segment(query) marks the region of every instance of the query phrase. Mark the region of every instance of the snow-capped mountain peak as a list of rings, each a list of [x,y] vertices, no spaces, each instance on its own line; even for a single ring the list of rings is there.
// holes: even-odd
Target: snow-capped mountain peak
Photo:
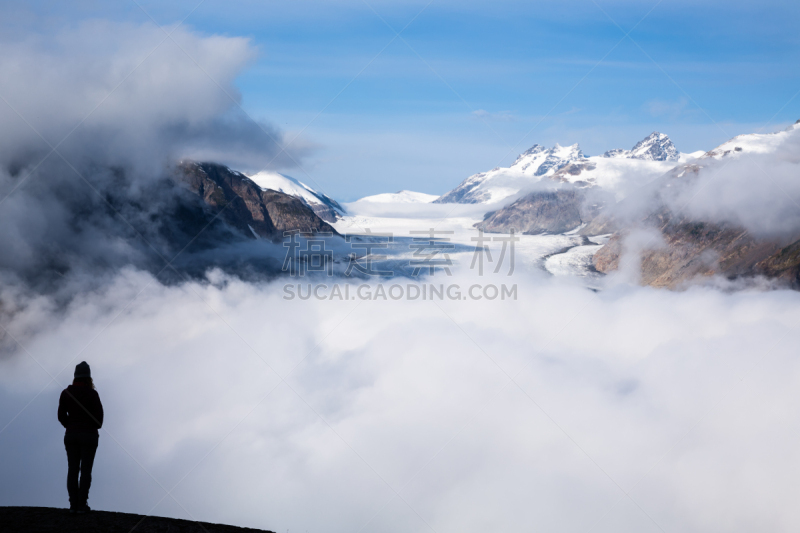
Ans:
[[[530,156],[534,156],[547,150],[544,146],[538,144],[534,144],[533,146],[518,156],[517,158],[511,166],[515,166],[521,161],[529,157]]]
[[[654,132],[635,145],[631,151],[629,157],[633,159],[638,159],[652,161],[678,161],[680,158],[680,154],[668,136],[664,133]]]
[[[364,197],[354,202],[385,203],[430,203],[437,199],[439,196],[424,193],[406,190],[402,190],[395,193],[385,193]]]
[[[787,137],[797,135],[796,131],[800,130],[800,120],[781,131],[770,133],[754,133],[737,135],[731,139],[712,150],[705,153],[704,157],[720,158],[721,157],[738,156],[744,154],[762,154],[771,153],[778,149],[785,141]]]
[[[634,179],[643,182],[656,177],[672,168],[683,158],[666,134],[654,132],[628,150],[610,150],[602,156],[586,157],[577,144],[563,146],[556,144],[549,150],[538,144],[523,152],[509,168],[497,168],[470,176],[457,187],[434,202],[438,203],[492,203],[513,197],[533,184],[545,178],[562,183],[573,183],[580,187],[598,186],[611,189],[618,188],[620,184]]]
[[[328,222],[334,222],[344,213],[344,209],[333,199],[313,189],[307,185],[292,177],[271,171],[263,171],[248,177],[261,188],[278,191],[298,198],[311,208],[319,217]]]
[[[579,162],[585,158],[577,143],[567,147],[563,147],[557,144],[547,152],[548,154],[543,163],[540,164],[534,175],[539,176],[545,176],[554,173],[570,163]]]
[[[539,176],[550,175],[569,163],[584,159],[583,155],[577,143],[567,147],[563,147],[557,143],[552,148],[547,149],[538,144],[534,144],[531,148],[522,153],[515,161],[510,168],[518,169],[524,173]]]
[[[621,158],[636,159],[650,161],[679,161],[681,155],[675,147],[670,138],[664,133],[654,132],[637,143],[631,150],[613,149],[604,153],[603,157],[612,159]]]

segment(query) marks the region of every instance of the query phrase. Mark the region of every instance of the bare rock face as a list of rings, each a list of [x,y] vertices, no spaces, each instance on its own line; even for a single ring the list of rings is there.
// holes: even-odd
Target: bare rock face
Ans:
[[[590,171],[596,168],[595,164],[588,162],[580,162],[576,163],[569,163],[562,167],[551,176],[551,180],[564,183],[573,183],[579,187],[584,187],[593,186],[594,179],[590,177],[588,181],[574,181],[569,177],[573,176],[577,176],[584,172]]]
[[[618,230],[619,226],[618,222],[612,214],[605,212],[600,212],[597,216],[588,221],[587,225],[578,232],[581,235],[588,236],[612,234]]]
[[[507,206],[490,214],[486,219],[476,225],[476,227],[490,233],[507,233],[511,230],[524,234],[563,233],[574,229],[595,216],[598,206],[587,205],[585,194],[579,190],[571,189],[551,191],[538,191],[530,193]]]
[[[655,287],[680,288],[703,276],[720,275],[732,279],[737,277],[762,275],[785,280],[794,287],[800,287],[800,240],[785,247],[775,241],[754,238],[745,229],[731,225],[715,224],[673,216],[665,207],[645,218],[643,226],[658,229],[663,239],[662,245],[641,251],[641,283]],[[614,234],[607,244],[596,253],[593,259],[594,266],[599,271],[606,273],[617,270],[624,250],[624,241],[629,232],[629,228]]]
[[[772,255],[756,264],[756,271],[761,274],[771,277],[781,279],[786,281],[796,288],[800,286],[800,239],[788,246],[782,248]]]
[[[308,206],[312,211],[324,221],[327,222],[331,222],[335,223],[341,217],[339,213],[335,208],[330,205],[322,204],[312,204]]]
[[[781,136],[783,131],[772,134],[739,136],[689,163],[677,166],[665,175],[642,188],[636,198],[628,197],[615,207],[616,216],[599,217],[585,228],[596,230],[602,225],[616,230],[609,242],[594,255],[594,266],[598,271],[609,272],[619,268],[621,258],[625,253],[626,237],[636,228],[644,227],[659,232],[662,241],[661,245],[639,252],[642,284],[672,288],[682,287],[704,276],[718,275],[731,279],[742,277],[761,276],[782,281],[796,289],[800,289],[800,234],[787,229],[783,233],[767,237],[749,233],[746,229],[731,222],[713,222],[694,216],[680,214],[687,202],[682,195],[704,177],[701,171],[716,159],[731,157],[744,150],[738,143],[783,142],[773,136]],[[659,136],[653,133],[651,146],[645,151],[650,154],[671,152]],[[787,131],[792,132],[797,126],[792,126]]]
[[[309,207],[299,199],[277,191],[263,190],[247,177],[224,166],[211,163],[184,162],[177,168],[176,179],[186,185],[188,189],[195,193],[227,223],[237,229],[244,235],[276,241],[282,240],[285,231],[299,231],[303,233],[324,232],[339,235],[329,224],[324,221]]]

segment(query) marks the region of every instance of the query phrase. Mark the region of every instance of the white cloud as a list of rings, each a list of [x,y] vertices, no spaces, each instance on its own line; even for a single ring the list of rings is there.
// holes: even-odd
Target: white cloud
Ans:
[[[675,120],[696,115],[701,111],[691,107],[687,98],[683,97],[674,101],[658,99],[650,100],[644,104],[644,108],[654,117],[662,117]]]
[[[147,513],[164,494],[143,468],[169,489],[199,462],[172,494],[198,519],[283,530],[370,531],[439,531],[550,529],[609,531],[658,529],[614,483],[618,483],[664,530],[793,531],[800,521],[790,501],[795,481],[789,474],[800,466],[793,443],[798,430],[800,369],[794,356],[800,318],[800,295],[795,292],[725,292],[701,287],[678,293],[620,285],[598,294],[568,282],[517,276],[521,294],[517,302],[345,302],[283,301],[280,283],[255,285],[216,276],[216,285],[148,286],[129,308],[124,307],[151,279],[130,270],[106,290],[74,302],[64,315],[43,307],[18,313],[7,326],[13,333],[32,322],[48,326],[24,342],[27,348],[51,373],[64,372],[3,434],[3,479],[19,475],[19,481],[0,490],[3,504],[58,505],[65,503],[63,453],[53,407],[76,362],[90,361],[107,413],[107,434],[102,434],[91,500],[100,509]],[[6,422],[50,379],[29,357],[20,354],[1,363],[2,422]],[[168,497],[153,513],[187,517]],[[453,280],[464,285],[476,280],[459,273]],[[289,378],[286,386],[269,367]],[[138,466],[110,435],[143,466]]]
[[[74,161],[90,156],[95,163],[105,157],[142,166],[149,160],[159,166],[167,158],[224,154],[223,161],[260,168],[277,154],[276,143],[282,142],[282,134],[271,125],[254,123],[238,106],[240,95],[234,84],[235,78],[256,58],[257,50],[248,38],[198,34],[186,26],[164,30],[152,24],[139,25],[93,20],[63,29],[54,34],[31,34],[23,39],[0,41],[0,91],[7,103],[0,107],[0,120],[5,124],[0,134],[0,152],[3,162],[23,166],[30,160],[38,161],[49,149],[39,134],[52,146],[71,134],[59,150]],[[281,155],[272,166],[293,166],[291,160]],[[85,154],[87,145],[91,145],[91,156]]]
[[[800,144],[800,129],[760,137],[765,146],[756,143],[753,136],[736,137],[724,146],[732,153],[717,160],[706,158],[697,162],[703,166],[695,178],[689,179],[685,185],[675,188],[668,198],[669,204],[674,211],[688,215],[695,220],[732,223],[746,228],[756,236],[770,238],[780,237],[796,239],[800,231],[800,182],[797,178],[800,165],[797,155]],[[744,149],[740,152],[734,151],[737,146]]]
[[[0,104],[0,247],[10,252],[0,255],[0,276],[4,283],[25,283],[44,291],[70,284],[75,278],[94,279],[107,267],[134,264],[142,267],[156,248],[156,255],[174,255],[184,244],[170,254],[161,245],[180,232],[185,219],[177,206],[201,209],[167,177],[175,161],[185,157],[231,165],[242,171],[294,165],[311,147],[300,142],[288,153],[280,149],[283,133],[269,124],[253,122],[239,107],[235,79],[256,55],[256,47],[246,38],[203,35],[184,26],[164,30],[152,24],[135,25],[94,19],[52,33],[0,38],[0,94],[7,103]],[[194,230],[184,243],[198,234]]]
[[[513,121],[517,118],[512,112],[508,111],[490,112],[483,109],[479,109],[471,112],[471,114],[474,117],[481,120],[502,121]]]

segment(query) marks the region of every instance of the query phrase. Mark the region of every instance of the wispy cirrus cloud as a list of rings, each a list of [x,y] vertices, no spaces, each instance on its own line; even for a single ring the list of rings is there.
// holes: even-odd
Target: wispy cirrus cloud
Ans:
[[[517,120],[519,117],[510,111],[504,111],[492,112],[482,109],[471,111],[471,115],[475,118],[483,120],[497,121],[508,122]]]
[[[695,103],[690,102],[687,97],[682,97],[675,100],[654,99],[648,101],[643,104],[643,109],[653,117],[664,120],[670,120],[674,121],[691,119],[705,116],[702,110],[697,108]]]

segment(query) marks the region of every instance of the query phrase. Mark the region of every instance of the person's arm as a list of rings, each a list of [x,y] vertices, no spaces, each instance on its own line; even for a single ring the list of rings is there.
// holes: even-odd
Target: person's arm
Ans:
[[[59,401],[58,412],[58,419],[61,424],[66,428],[68,424],[69,420],[69,415],[65,403],[65,392],[62,391]]]
[[[103,407],[98,393],[95,391],[96,404],[92,414],[96,418],[97,428],[99,429],[102,427],[104,414]]]

